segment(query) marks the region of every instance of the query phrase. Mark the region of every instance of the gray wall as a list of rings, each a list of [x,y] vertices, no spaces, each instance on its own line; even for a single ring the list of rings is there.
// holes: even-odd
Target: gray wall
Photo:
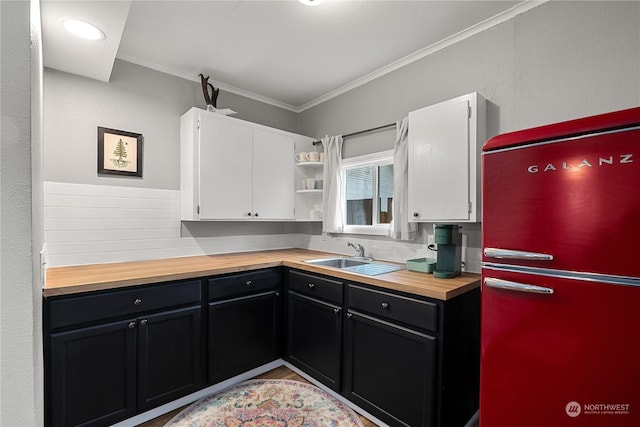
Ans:
[[[44,92],[45,180],[58,182],[139,187],[165,189],[180,189],[180,178],[179,117],[192,107],[205,107],[200,84],[158,72],[116,59],[110,82],[106,83],[50,69],[45,70]],[[144,136],[143,178],[97,176],[97,130],[99,126],[140,133]],[[237,118],[293,132],[297,131],[297,114],[292,112],[233,94],[221,91],[217,105],[221,108],[230,108],[238,112]]]
[[[43,268],[38,251],[44,251],[45,238],[44,231],[44,175],[43,118],[44,111],[43,94],[43,58],[42,39],[40,19],[40,0],[31,0],[31,56],[31,155],[32,247],[32,264],[33,338],[33,375],[34,391],[35,425],[44,425],[44,368],[43,355],[42,288],[44,283]]]
[[[435,53],[306,111],[300,114],[300,133],[316,137],[356,131],[394,122],[413,110],[467,93],[477,91],[489,101],[487,115],[487,136],[534,126],[640,105],[640,2],[552,1],[515,18]],[[392,148],[395,131],[387,132],[346,140],[344,148],[345,157]]]
[[[29,1],[11,2],[1,1],[0,6],[0,108],[1,112],[0,133],[0,233],[0,322],[1,326],[0,343],[0,426],[33,426],[42,424],[41,395],[35,396],[42,391],[40,340],[41,317],[34,307],[34,290],[40,279],[32,276],[31,127],[31,111],[30,30]]]

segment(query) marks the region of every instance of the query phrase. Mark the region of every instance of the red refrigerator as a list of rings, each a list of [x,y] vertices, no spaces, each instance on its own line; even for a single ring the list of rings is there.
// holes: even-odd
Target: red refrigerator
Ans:
[[[483,226],[480,427],[553,427],[557,426],[622,427],[640,427],[640,107],[496,136],[483,147]]]

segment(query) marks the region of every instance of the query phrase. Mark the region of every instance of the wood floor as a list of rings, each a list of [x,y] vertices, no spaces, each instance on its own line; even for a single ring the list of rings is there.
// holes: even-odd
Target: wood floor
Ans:
[[[265,373],[254,378],[265,379],[282,379],[298,381],[306,383],[310,383],[308,381],[285,366],[282,366],[271,371]],[[140,425],[142,427],[162,427],[185,407],[174,410],[164,415],[149,421]],[[377,427],[377,425],[365,418],[359,415],[360,420],[364,427]]]

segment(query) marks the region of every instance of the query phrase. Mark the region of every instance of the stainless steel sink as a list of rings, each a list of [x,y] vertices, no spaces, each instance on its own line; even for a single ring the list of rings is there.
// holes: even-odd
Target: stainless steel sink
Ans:
[[[403,266],[397,265],[374,262],[369,260],[358,259],[343,257],[337,257],[333,258],[329,258],[309,260],[304,261],[304,262],[315,265],[337,268],[360,274],[373,276],[403,269]]]
[[[345,268],[367,264],[371,261],[350,258],[340,257],[336,257],[334,258],[330,258],[318,259],[303,261],[310,264],[331,267],[343,269]]]

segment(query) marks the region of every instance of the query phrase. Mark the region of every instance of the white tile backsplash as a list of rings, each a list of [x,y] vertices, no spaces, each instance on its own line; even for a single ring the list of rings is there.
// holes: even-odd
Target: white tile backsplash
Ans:
[[[305,234],[267,234],[204,236],[192,236],[188,231],[181,236],[180,207],[180,190],[172,190],[45,182],[45,237],[47,245],[47,261],[49,267],[101,263],[130,261],[234,252],[240,252],[297,247],[353,255],[354,251],[346,243],[351,241],[363,244],[367,255],[378,259],[404,262],[409,259],[436,255],[427,249],[425,243],[400,242],[376,238],[367,239],[362,236],[328,236]],[[467,246],[467,242],[480,242],[480,226],[464,227],[470,230],[465,232],[462,258],[466,264],[465,271],[480,272],[481,249]],[[249,224],[239,224],[235,222],[227,226],[244,228]],[[276,228],[271,232],[281,232]]]
[[[180,190],[172,190],[45,182],[45,237],[47,244],[48,267],[59,266],[131,261],[221,253],[299,247],[304,240],[303,236],[296,234],[271,234],[267,235],[195,237],[188,235],[181,237],[180,206]]]

